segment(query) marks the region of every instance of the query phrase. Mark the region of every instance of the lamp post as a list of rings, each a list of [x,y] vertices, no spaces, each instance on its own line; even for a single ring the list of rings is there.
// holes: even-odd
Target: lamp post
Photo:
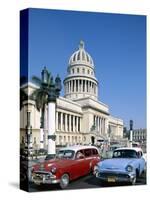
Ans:
[[[44,120],[45,106],[43,106],[41,110],[40,125],[40,149],[44,149]],[[47,69],[46,68],[45,66],[41,73],[42,81],[42,86],[43,90],[47,91],[48,87],[48,82],[49,74]]]
[[[31,114],[28,110],[27,112],[27,118],[26,133],[26,146],[28,149],[28,150],[32,149],[32,127],[30,123],[30,116]]]
[[[55,126],[56,122],[55,123],[56,106],[56,100],[59,96],[62,86],[61,85],[61,80],[57,74],[56,80],[55,78],[55,82],[54,84],[53,77],[51,77],[50,85],[49,89],[48,100],[48,154],[51,154],[52,156],[56,154],[56,149],[55,144],[56,136],[55,132],[56,130]]]
[[[130,120],[130,147],[132,147],[133,137],[133,120]]]

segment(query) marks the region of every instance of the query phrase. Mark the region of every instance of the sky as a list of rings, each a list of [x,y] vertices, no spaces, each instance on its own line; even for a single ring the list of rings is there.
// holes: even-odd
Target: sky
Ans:
[[[29,52],[28,62],[29,74],[30,80],[33,75],[40,77],[42,68],[46,66],[51,73],[55,78],[58,73],[61,78],[62,83],[67,74],[67,68],[69,59],[73,52],[78,49],[79,41],[83,40],[85,44],[85,50],[90,54],[94,61],[96,76],[99,82],[99,100],[109,106],[110,114],[124,120],[124,125],[129,128],[129,120],[133,120],[134,123],[133,128],[146,128],[146,17],[141,15],[130,15],[86,12],[68,11],[41,9],[29,9],[29,36],[28,38]],[[63,90],[60,94],[63,95]]]

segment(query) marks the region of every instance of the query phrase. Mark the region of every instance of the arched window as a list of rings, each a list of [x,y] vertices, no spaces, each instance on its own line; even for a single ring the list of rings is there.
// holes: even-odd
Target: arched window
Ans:
[[[76,55],[76,53],[73,57],[73,61],[75,61]]]

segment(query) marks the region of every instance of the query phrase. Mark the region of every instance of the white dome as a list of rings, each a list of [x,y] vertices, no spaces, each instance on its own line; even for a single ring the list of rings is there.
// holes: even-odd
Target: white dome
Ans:
[[[72,54],[72,55],[69,60],[69,66],[75,65],[77,64],[81,64],[89,66],[94,67],[93,59],[91,57],[85,50],[84,47],[84,42],[82,41],[80,41],[79,48],[79,50],[78,50]]]

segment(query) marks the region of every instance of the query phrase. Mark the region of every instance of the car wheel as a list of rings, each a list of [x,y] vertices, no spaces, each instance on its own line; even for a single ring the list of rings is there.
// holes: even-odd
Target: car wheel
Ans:
[[[69,175],[67,174],[63,174],[61,177],[60,181],[60,185],[61,189],[63,189],[67,187],[69,183]]]

